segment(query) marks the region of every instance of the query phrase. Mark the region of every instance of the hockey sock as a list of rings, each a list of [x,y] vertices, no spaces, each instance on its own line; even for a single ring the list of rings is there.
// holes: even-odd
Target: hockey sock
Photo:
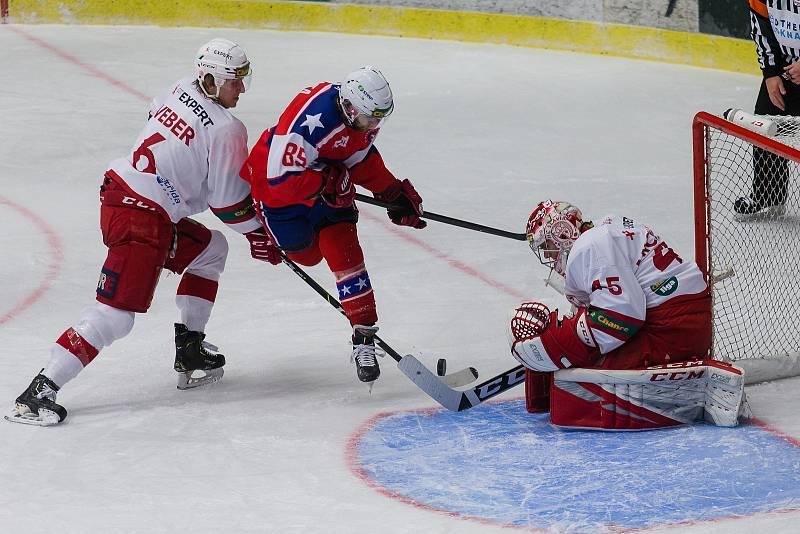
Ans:
[[[63,332],[51,349],[51,359],[43,374],[52,380],[60,387],[73,378],[98,355],[103,348],[110,345],[116,340],[126,336],[132,329],[134,322],[134,313],[118,309],[96,301],[92,306],[84,310],[77,324]]]
[[[60,388],[79,374],[85,366],[82,359],[71,351],[73,345],[70,341],[70,337],[89,348],[91,348],[96,357],[97,351],[77,334],[72,328],[71,328],[64,332],[57,342],[52,346],[50,360],[42,372],[42,374],[50,379]]]
[[[176,299],[176,304],[181,314],[181,322],[191,331],[204,332],[214,304],[218,288],[218,282],[187,272],[183,276],[177,290]]]
[[[336,277],[337,287],[341,304],[351,324],[374,325],[377,321],[377,313],[374,295],[369,277],[365,267],[363,253],[359,243],[355,224],[349,223],[338,223],[321,229],[319,236],[319,247],[331,270]]]

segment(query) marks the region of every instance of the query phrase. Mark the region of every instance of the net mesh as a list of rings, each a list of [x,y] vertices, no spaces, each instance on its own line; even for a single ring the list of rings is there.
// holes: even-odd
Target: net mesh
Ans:
[[[753,146],[748,140],[708,126],[706,132],[706,165],[710,228],[709,261],[713,292],[714,326],[714,358],[738,362],[744,360],[797,358],[800,347],[800,328],[797,323],[797,306],[800,300],[800,191],[797,185],[800,166],[789,159]],[[767,117],[778,123],[776,140],[788,146],[800,149],[800,120],[786,117]]]

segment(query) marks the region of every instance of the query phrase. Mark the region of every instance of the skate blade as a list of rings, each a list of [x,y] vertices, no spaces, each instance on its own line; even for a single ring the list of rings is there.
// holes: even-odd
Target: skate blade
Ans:
[[[40,409],[38,415],[34,414],[31,412],[24,413],[14,412],[12,414],[4,416],[5,420],[14,423],[24,424],[36,426],[51,426],[59,423],[61,418],[55,413],[46,409]]]
[[[221,379],[224,373],[223,369],[221,366],[220,368],[208,370],[199,370],[182,373],[178,375],[177,389],[184,390],[200,387],[213,383]],[[192,376],[195,372],[204,373],[204,375],[197,377]]]

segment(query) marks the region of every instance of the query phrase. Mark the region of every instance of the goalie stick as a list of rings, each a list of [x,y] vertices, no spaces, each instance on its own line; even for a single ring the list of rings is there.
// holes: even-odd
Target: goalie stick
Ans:
[[[398,352],[376,335],[374,339],[379,347],[397,362],[399,369],[424,391],[432,396],[429,390],[419,384],[416,378],[419,374],[425,374],[424,384],[434,391],[438,391],[437,387],[452,390],[451,388],[463,386],[475,381],[478,377],[478,371],[472,366],[453,373],[437,377],[412,355],[400,356]],[[287,266],[330,304],[342,314],[346,316],[342,305],[330,294],[293,261],[287,257],[285,253],[281,251],[282,262]],[[426,373],[410,374],[403,371],[404,365],[414,369],[424,369]],[[440,368],[445,366],[439,363]]]
[[[487,226],[438,214],[425,210],[420,217],[430,220],[464,228],[520,241],[527,241],[527,237],[525,233],[516,233]],[[355,195],[356,200],[385,208],[389,208],[394,207],[390,204],[359,193]]]

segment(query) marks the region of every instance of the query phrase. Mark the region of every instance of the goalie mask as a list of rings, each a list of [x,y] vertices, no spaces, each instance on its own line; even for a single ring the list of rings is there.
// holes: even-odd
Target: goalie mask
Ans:
[[[241,80],[244,88],[242,92],[246,92],[249,88],[251,79],[251,72],[250,63],[243,48],[237,44],[226,39],[216,38],[203,45],[198,51],[196,60],[197,72],[197,79],[202,90],[210,98],[215,99],[219,97],[219,89],[229,80]],[[214,80],[215,90],[213,94],[208,92],[203,83],[206,75],[211,75]]]
[[[388,82],[379,70],[371,66],[364,66],[346,76],[339,89],[339,104],[347,126],[359,131],[376,130],[387,119],[394,109],[392,92]]]
[[[526,234],[529,245],[542,263],[564,276],[569,251],[582,232],[590,227],[591,223],[584,223],[580,209],[567,202],[546,200],[538,205],[529,218],[526,227]]]

